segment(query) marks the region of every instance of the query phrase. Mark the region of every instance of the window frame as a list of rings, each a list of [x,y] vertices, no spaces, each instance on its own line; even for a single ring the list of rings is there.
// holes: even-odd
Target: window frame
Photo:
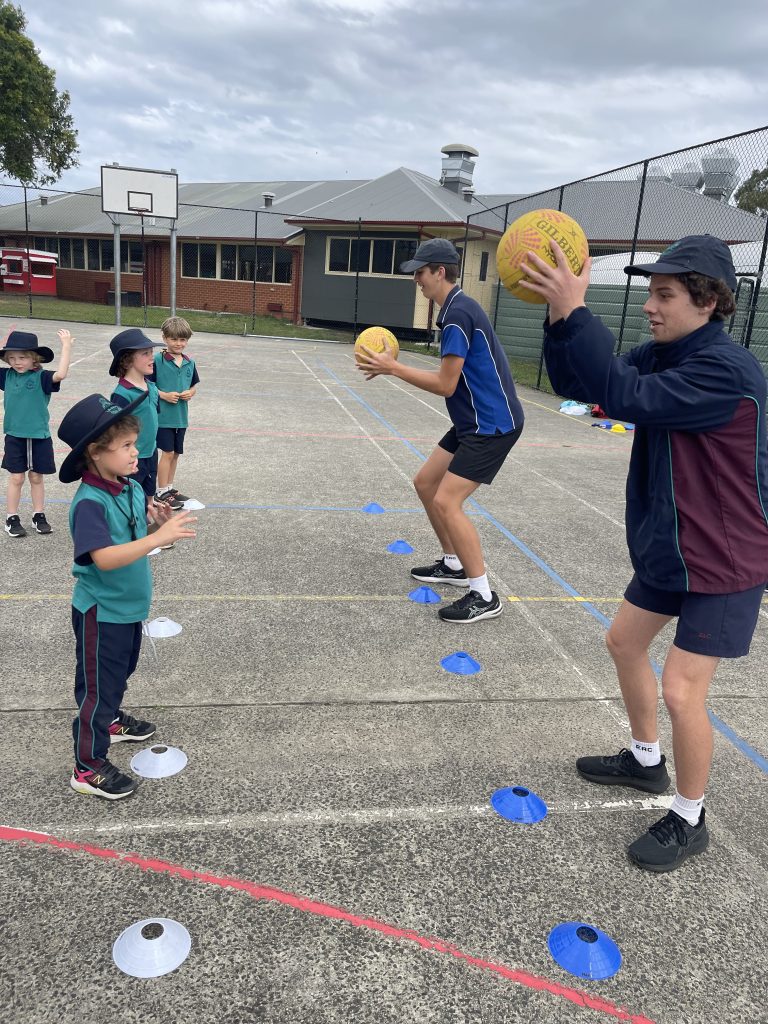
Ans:
[[[326,247],[324,271],[327,276],[354,277],[358,275],[362,277],[386,280],[393,279],[409,279],[412,275],[398,271],[395,256],[398,243],[407,242],[413,243],[414,252],[418,245],[418,240],[407,236],[371,235],[364,235],[360,236],[360,242],[368,244],[368,270],[361,269],[330,270],[332,242],[347,242],[347,267],[350,268],[353,261],[353,245],[358,243],[357,235],[339,236],[328,234],[326,238]],[[388,242],[392,245],[391,262],[392,268],[390,272],[372,271],[376,243]]]

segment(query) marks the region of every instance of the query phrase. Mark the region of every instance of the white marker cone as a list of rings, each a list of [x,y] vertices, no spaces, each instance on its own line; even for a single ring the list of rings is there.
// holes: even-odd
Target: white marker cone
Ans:
[[[113,946],[113,959],[117,967],[127,975],[138,978],[152,978],[164,975],[178,968],[188,956],[191,948],[191,937],[186,928],[172,919],[157,918],[142,920],[124,930],[118,937]]]
[[[145,748],[135,754],[130,763],[131,770],[136,774],[145,778],[163,778],[172,776],[183,770],[187,763],[188,759],[186,754],[178,748],[161,745],[154,745],[150,748]]]

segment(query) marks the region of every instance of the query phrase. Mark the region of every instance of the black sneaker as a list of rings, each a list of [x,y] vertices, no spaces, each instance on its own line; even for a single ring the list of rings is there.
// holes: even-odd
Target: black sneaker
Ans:
[[[97,770],[74,768],[70,783],[71,788],[79,793],[98,796],[113,801],[128,797],[134,793],[140,784],[137,780],[122,773],[110,761],[105,761],[101,767]]]
[[[155,724],[145,721],[136,719],[122,711],[118,718],[109,725],[110,744],[127,741],[132,742],[139,742],[147,739],[154,735],[156,728]]]
[[[657,794],[665,792],[670,787],[670,780],[666,767],[666,757],[662,755],[659,765],[648,767],[641,766],[630,750],[623,748],[617,755],[586,757],[577,758],[576,765],[578,773],[585,779],[591,782],[606,785],[621,785]]]
[[[705,852],[709,843],[709,835],[705,822],[705,811],[702,807],[699,821],[696,826],[692,826],[683,818],[671,810],[628,847],[629,859],[640,868],[655,872],[667,872],[677,869],[687,858]]]
[[[6,517],[5,530],[11,537],[20,538],[27,536],[27,532],[20,523],[20,517],[16,515]]]
[[[425,583],[441,583],[464,587],[468,586],[468,579],[464,569],[454,570],[447,567],[443,558],[441,558],[431,565],[412,569],[410,574],[413,578]]]
[[[40,534],[50,534],[53,530],[47,521],[44,513],[40,512],[33,515],[32,519],[36,532]]]
[[[183,502],[173,496],[170,490],[167,489],[162,492],[155,495],[155,502],[166,504],[172,511],[180,511],[183,507]]]
[[[187,496],[181,493],[175,488],[171,488],[169,493],[171,497],[178,501],[182,503],[182,504],[189,500],[189,496]]]
[[[443,621],[456,622],[476,622],[484,619],[496,617],[502,613],[502,605],[496,592],[491,592],[491,600],[486,602],[477,591],[470,590],[466,595],[444,608],[438,611],[438,615]]]

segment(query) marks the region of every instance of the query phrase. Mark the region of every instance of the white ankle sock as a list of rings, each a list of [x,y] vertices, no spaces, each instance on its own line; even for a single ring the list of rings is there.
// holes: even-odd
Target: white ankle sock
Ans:
[[[469,578],[469,588],[479,593],[485,601],[491,601],[491,590],[488,581],[487,574],[483,574],[481,577],[473,578]]]
[[[661,758],[659,741],[652,742],[639,741],[632,737],[630,749],[635,758],[642,766],[646,767],[657,766],[660,762]]]
[[[696,800],[690,800],[681,796],[678,792],[676,792],[670,809],[683,818],[692,826],[696,826],[698,824],[704,800],[704,796]]]
[[[443,560],[448,569],[456,571],[461,570],[463,567],[461,562],[458,557],[454,554],[443,553]]]

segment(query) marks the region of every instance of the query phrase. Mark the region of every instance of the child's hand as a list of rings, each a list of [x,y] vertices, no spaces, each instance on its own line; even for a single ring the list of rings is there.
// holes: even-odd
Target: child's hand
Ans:
[[[191,389],[188,389],[178,394],[178,398],[183,401],[188,401],[192,396],[193,398],[193,393]]]
[[[198,520],[194,517],[188,512],[181,512],[167,520],[153,535],[153,539],[157,546],[161,547],[173,543],[177,540],[185,538],[192,538],[196,536],[195,531],[189,527]]]
[[[65,329],[60,329],[57,333],[63,347],[71,346],[74,341],[74,337],[71,334],[69,330]]]
[[[167,521],[170,517],[173,511],[167,503],[155,501],[154,499],[149,499],[147,510],[148,515],[155,524],[161,524]]]
[[[17,325],[15,324],[11,324],[8,329],[7,333],[0,344],[0,348],[4,348],[11,333],[16,329]]]
[[[163,392],[163,400],[168,402],[171,404],[177,404],[181,397],[181,393],[177,392]]]

